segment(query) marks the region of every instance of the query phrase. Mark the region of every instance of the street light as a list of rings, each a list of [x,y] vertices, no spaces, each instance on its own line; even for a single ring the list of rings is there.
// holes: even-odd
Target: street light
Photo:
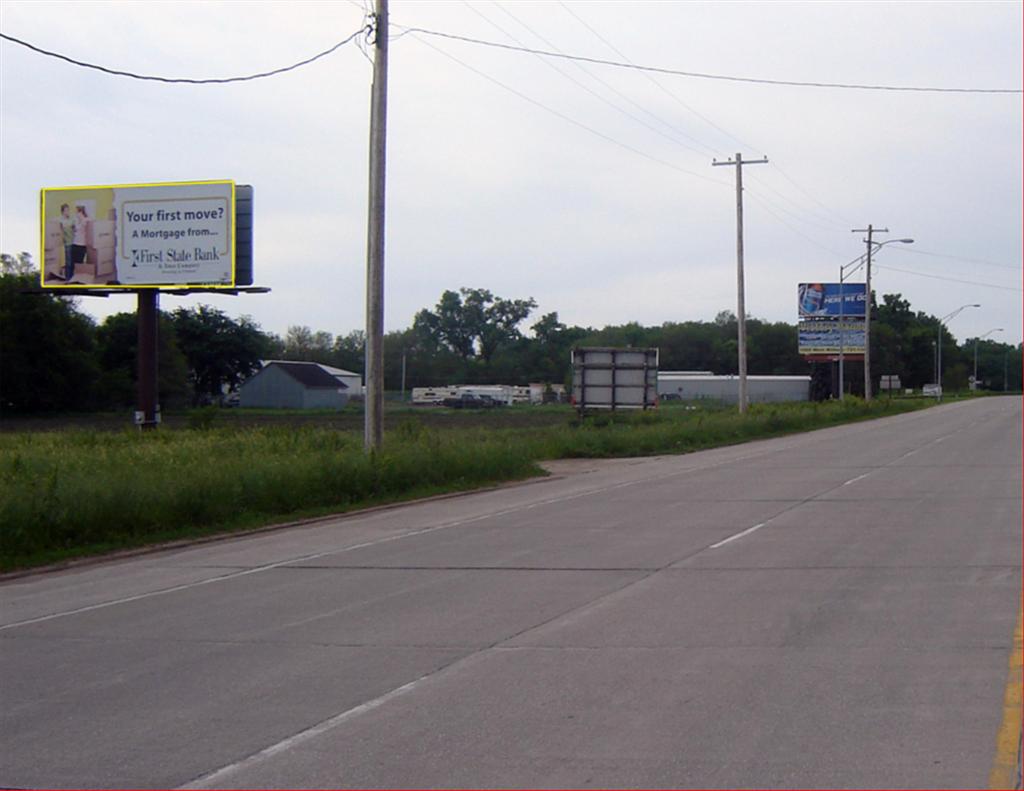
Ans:
[[[937,353],[937,372],[938,400],[941,401],[942,395],[942,350],[941,343],[943,322],[954,318],[963,310],[969,307],[976,308],[981,308],[980,304],[974,303],[972,304],[966,304],[953,311],[940,319],[939,318]]]
[[[1003,328],[993,328],[975,339],[974,350],[974,357],[973,390],[977,391],[978,373],[978,344],[980,340],[995,332],[1004,332]]]
[[[865,387],[865,401],[871,400],[870,351],[870,305],[871,299],[870,275],[871,253],[886,245],[893,243],[912,244],[915,240],[911,238],[893,239],[882,242],[876,242],[870,239],[869,233],[867,253],[840,267],[840,326],[839,335],[840,339],[839,362],[839,399],[844,400],[844,383],[845,333],[843,325],[845,314],[844,281],[847,269],[851,267],[849,274],[855,272],[866,260],[865,301],[864,373]]]

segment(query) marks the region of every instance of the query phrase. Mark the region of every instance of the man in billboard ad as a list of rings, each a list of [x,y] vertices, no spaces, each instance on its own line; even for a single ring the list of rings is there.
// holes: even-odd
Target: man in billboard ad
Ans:
[[[230,288],[234,286],[235,238],[235,185],[231,180],[177,183],[43,189],[41,194],[42,230],[42,284],[44,288],[80,287],[127,288],[204,286]]]
[[[865,316],[865,285],[861,283],[800,283],[798,289],[799,318],[831,318]]]

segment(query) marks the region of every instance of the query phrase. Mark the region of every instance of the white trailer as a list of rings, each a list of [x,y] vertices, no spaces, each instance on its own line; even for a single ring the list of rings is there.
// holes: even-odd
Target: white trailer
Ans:
[[[412,389],[411,398],[411,403],[414,405],[429,406],[434,405],[440,405],[445,398],[457,397],[458,393],[455,389],[449,387],[437,388],[427,388],[421,387]]]
[[[487,396],[496,402],[505,405],[511,405],[514,400],[514,388],[509,385],[459,385],[454,388],[456,392],[456,396],[463,394],[468,394],[476,396]]]

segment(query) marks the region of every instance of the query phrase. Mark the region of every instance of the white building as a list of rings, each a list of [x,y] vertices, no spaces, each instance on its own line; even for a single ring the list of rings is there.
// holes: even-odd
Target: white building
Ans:
[[[672,371],[658,371],[658,399],[667,400],[696,400],[707,399],[727,403],[738,403],[739,377],[735,375],[715,375],[703,373]],[[807,375],[748,375],[746,380],[749,403],[793,401],[809,401],[811,376]]]

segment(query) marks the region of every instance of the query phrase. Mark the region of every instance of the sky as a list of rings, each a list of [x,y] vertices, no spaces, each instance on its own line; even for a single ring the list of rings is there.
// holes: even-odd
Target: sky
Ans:
[[[385,329],[403,330],[446,289],[485,288],[505,298],[534,298],[539,306],[522,327],[555,310],[564,323],[584,326],[712,320],[721,310],[736,311],[736,168],[711,166],[736,155],[769,162],[743,167],[746,307],[753,318],[796,323],[798,282],[838,282],[839,269],[865,252],[863,227],[887,228],[876,240],[914,238],[878,249],[872,275],[875,294],[901,293],[915,309],[940,317],[973,303],[947,323],[957,340],[981,336],[1017,345],[1022,337],[1022,104],[1021,93],[918,92],[785,86],[674,75],[544,57],[407,31],[418,28],[518,46],[674,70],[759,79],[897,86],[1021,90],[1023,5],[1019,2],[661,2],[392,0],[388,105]],[[274,77],[225,85],[168,84],[110,76],[0,42],[0,250],[39,254],[39,190],[44,187],[228,179],[255,187],[255,284],[271,287],[269,295],[161,296],[163,310],[203,303],[282,335],[294,324],[337,335],[364,328],[371,52],[361,37],[314,63]],[[366,26],[368,6],[360,0],[329,2],[55,2],[3,0],[0,32],[79,60],[143,74],[193,78],[241,76],[286,66],[324,50]],[[136,308],[132,294],[81,298],[80,307],[97,319]]]

